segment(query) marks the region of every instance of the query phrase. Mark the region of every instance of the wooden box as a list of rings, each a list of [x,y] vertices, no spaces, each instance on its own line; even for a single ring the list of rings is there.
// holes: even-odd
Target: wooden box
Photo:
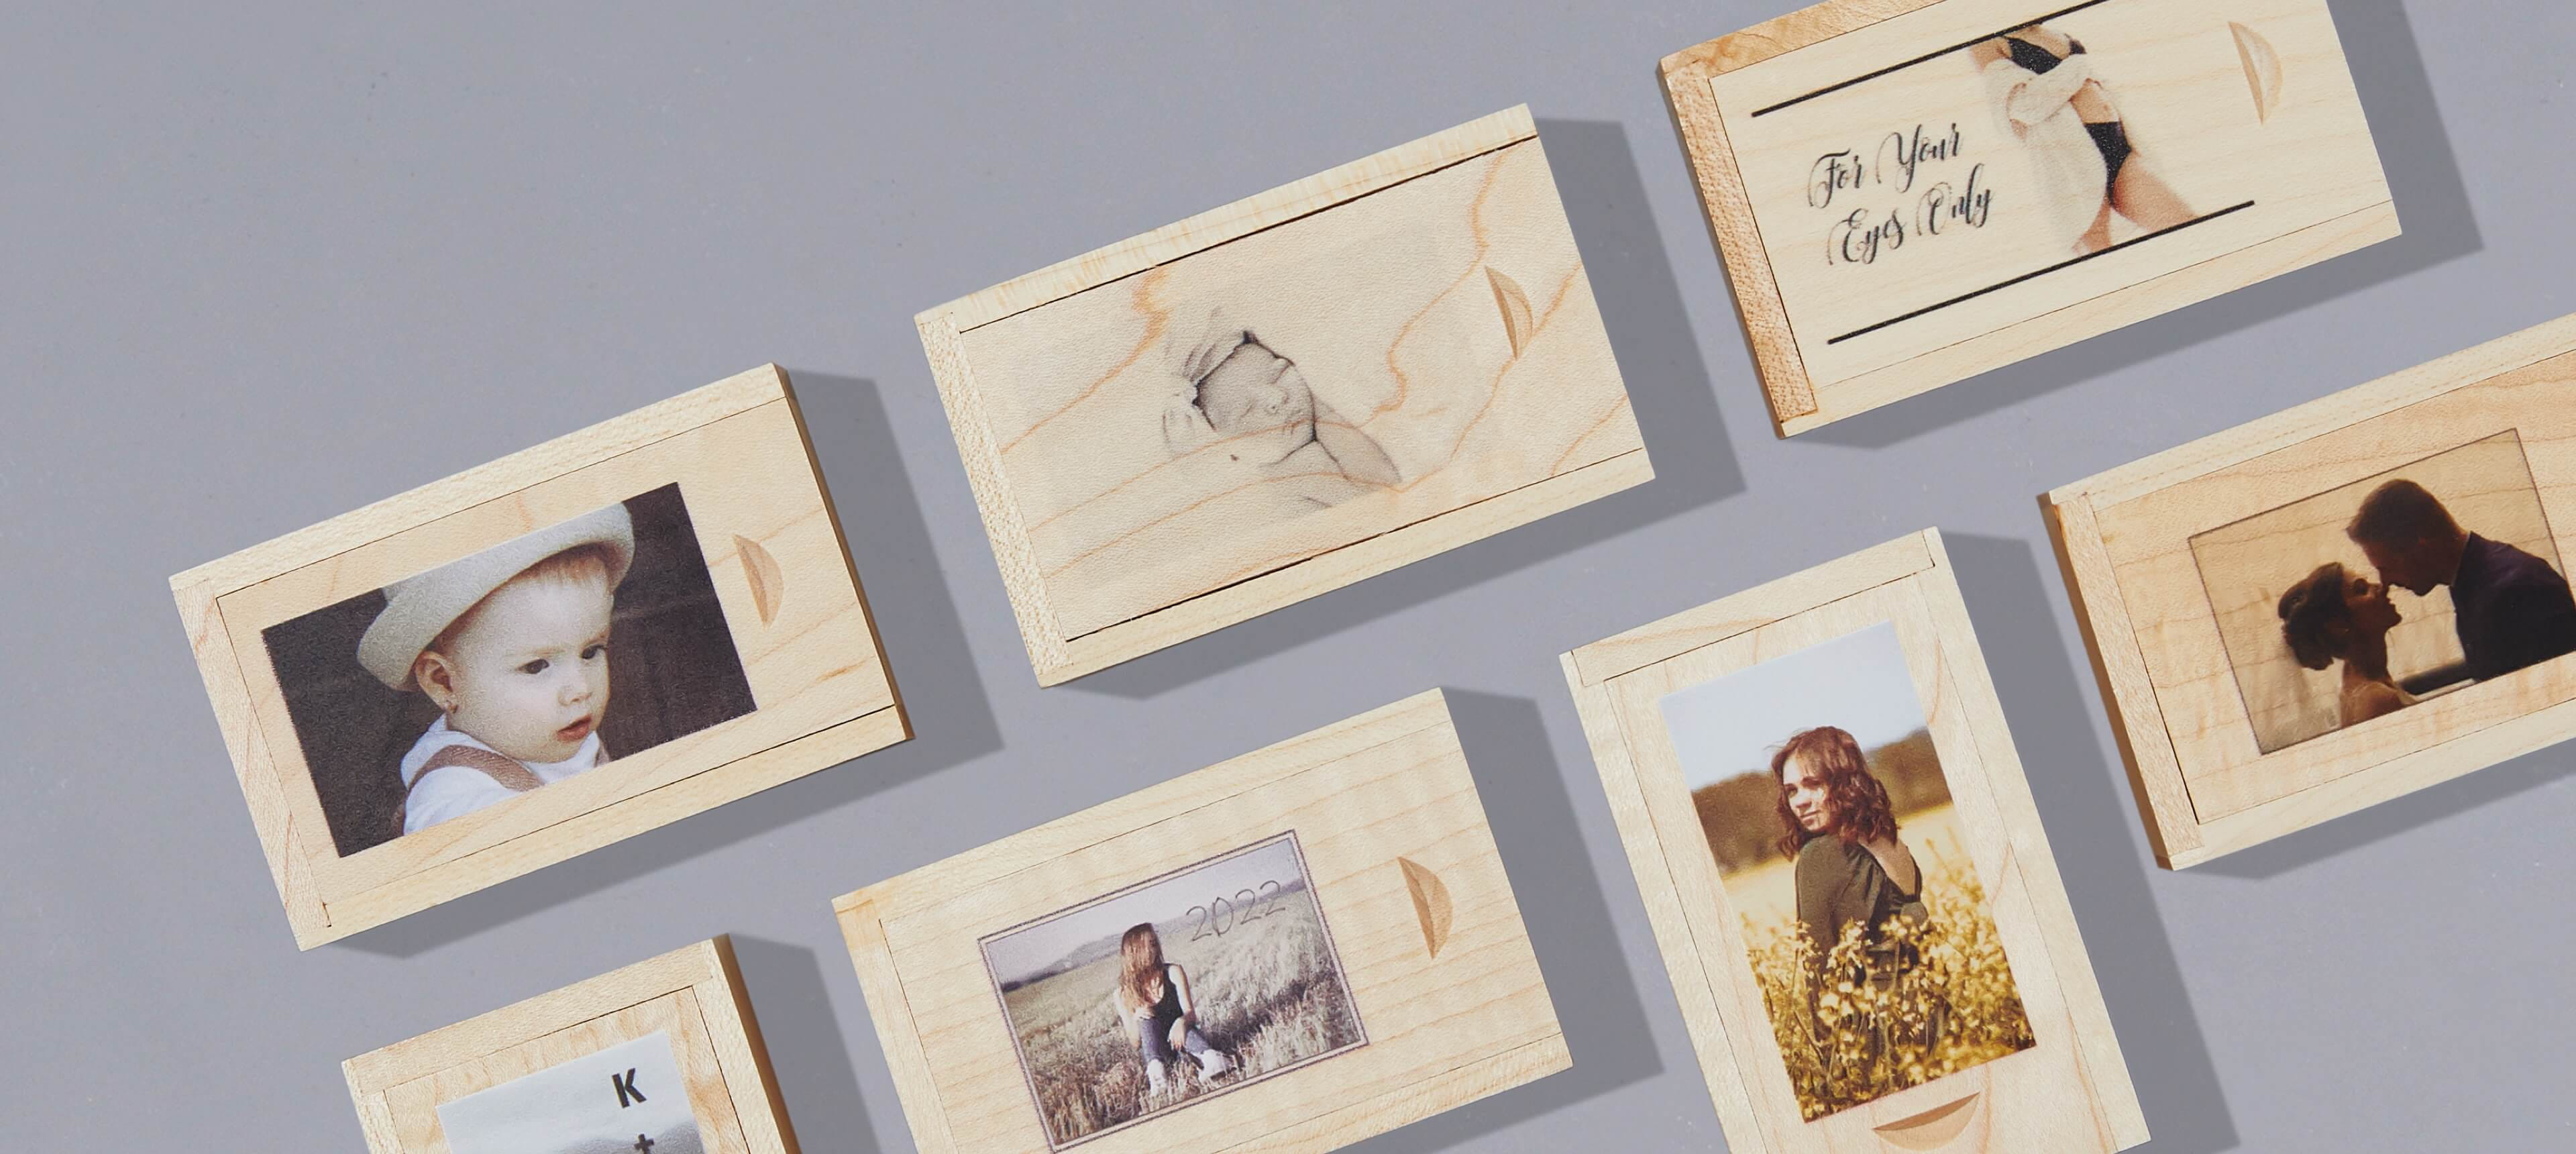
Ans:
[[[1040,1154],[1077,1145],[1096,1152],[1327,1151],[1567,1067],[1569,1055],[1442,696],[1434,690],[843,896],[836,909],[914,1135],[924,1154]],[[1158,1094],[1141,1045],[1169,1030],[1128,1025],[1117,991],[1136,930],[1146,929],[1204,1014],[1202,1044],[1223,1056],[1212,1078],[1186,1035]]]
[[[2569,316],[2051,491],[2042,501],[2158,862],[2172,869],[2190,866],[2576,735],[2576,663],[2555,656],[2576,643],[2576,610],[2564,581],[2576,523],[2576,317]],[[2481,541],[2473,564],[2463,537],[2443,573],[2367,551],[2372,506],[2403,513],[2401,480],[2431,497],[2458,530]],[[2387,585],[2384,610],[2368,588],[2343,633],[2381,636],[2350,656],[2295,652],[2294,635],[2313,647],[2334,625],[2333,606],[2306,595],[2306,583],[2330,563],[2344,581]],[[2409,690],[2410,705],[2366,684],[2376,671]]]
[[[2097,0],[2069,5],[2011,0],[1833,0],[1666,57],[1661,72],[1780,435],[1792,435],[2398,235],[2397,217],[2325,0]]]
[[[917,324],[1040,683],[1056,684],[1648,480],[1652,471],[1542,147],[1526,108],[1514,108],[1168,226],[921,313]]]
[[[1731,1151],[2114,1151],[2145,1142],[2148,1133],[2078,929],[1939,536],[1928,530],[1572,651],[1562,662]],[[1805,759],[1846,748],[1821,827],[1801,825],[1794,855],[1778,842],[1806,796],[1780,787],[1832,762]],[[1900,894],[1905,862],[1924,910],[1863,918],[1835,904],[1835,896],[1874,877]],[[1823,956],[1802,952],[1819,927],[1827,939],[1849,934],[1860,948]],[[1903,849],[1868,849],[1878,837]]]
[[[328,942],[902,740],[909,733],[786,377],[773,365],[736,376],[176,575],[170,583],[299,947]],[[572,540],[612,561],[604,648],[557,652],[547,671],[607,661],[583,718],[547,737],[506,740],[538,707],[502,697],[503,671],[440,698],[438,681],[397,686],[404,638],[438,649],[425,626],[459,608],[451,648],[466,643],[466,622],[516,644],[543,616],[447,602],[490,584],[494,561]],[[423,752],[460,734],[508,753],[495,770],[430,765]],[[551,750],[568,749],[590,769],[559,777]]]
[[[499,1151],[629,1149],[650,1154],[794,1154],[797,1150],[727,938],[721,936],[348,1060],[343,1066],[371,1154],[495,1154]]]

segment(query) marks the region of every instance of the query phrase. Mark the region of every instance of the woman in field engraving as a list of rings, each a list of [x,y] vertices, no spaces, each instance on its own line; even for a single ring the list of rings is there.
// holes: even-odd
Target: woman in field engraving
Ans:
[[[1196,1007],[1184,968],[1164,961],[1160,939],[1151,923],[1142,923],[1126,929],[1120,941],[1121,971],[1116,994],[1122,1017],[1135,1036],[1145,1064],[1149,1100],[1168,1091],[1167,1069],[1184,1053],[1194,1061],[1201,1081],[1212,1080],[1232,1066],[1225,1054],[1214,1048],[1198,1030]]]

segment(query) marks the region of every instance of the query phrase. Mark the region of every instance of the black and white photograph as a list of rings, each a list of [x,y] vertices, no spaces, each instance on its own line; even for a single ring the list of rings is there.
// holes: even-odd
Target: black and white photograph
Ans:
[[[676,482],[511,539],[459,560],[269,627],[263,637],[338,854],[343,857],[481,810],[753,711],[756,703]]]
[[[658,1032],[438,1105],[439,1124],[451,1154],[702,1154],[707,1149],[688,1099],[669,1034]]]
[[[982,939],[980,945],[1051,1148],[1058,1149],[1361,1046],[1367,1039],[1292,831]]]

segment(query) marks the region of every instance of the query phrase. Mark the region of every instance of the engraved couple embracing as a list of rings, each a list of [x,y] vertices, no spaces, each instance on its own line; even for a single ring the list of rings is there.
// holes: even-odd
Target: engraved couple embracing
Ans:
[[[2384,482],[2367,496],[2344,532],[2367,558],[2378,579],[2333,561],[2320,566],[2281,596],[2277,609],[2285,642],[2300,665],[2318,671],[2341,662],[2340,725],[2348,726],[2404,708],[2426,693],[2465,681],[2488,681],[2576,650],[2576,601],[2565,578],[2540,556],[2464,529],[2436,495],[2415,481],[2401,478]],[[2425,598],[2438,587],[2448,587],[2462,660],[2399,677],[2389,667],[2388,632],[2403,619],[2388,595],[2393,586]]]

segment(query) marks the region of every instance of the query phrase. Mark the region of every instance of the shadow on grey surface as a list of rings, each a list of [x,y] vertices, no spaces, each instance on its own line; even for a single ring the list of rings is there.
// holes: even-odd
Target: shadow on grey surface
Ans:
[[[471,936],[833,809],[1000,749],[1001,738],[875,383],[817,372],[791,374],[815,453],[842,526],[912,732],[911,739],[345,939],[337,945],[402,958]]]
[[[878,1149],[852,1062],[850,1047],[831,1005],[818,954],[802,945],[736,935],[731,939],[744,988],[749,992],[777,1091],[802,1149],[869,1152]]]
[[[1800,436],[1843,446],[1884,447],[2184,348],[2221,337],[2480,250],[2482,238],[2402,0],[2336,0],[2333,14],[2404,231],[2399,237],[1831,424]],[[2335,382],[2336,389],[2361,382]]]
[[[1945,534],[1945,540],[2029,783],[2151,1132],[2151,1148],[2163,1154],[2215,1154],[2239,1145],[2230,1111],[2148,882],[2150,870],[2122,772],[2103,759],[2082,687],[2093,684],[2089,669],[2071,667],[2034,548],[2020,539]]]
[[[1622,127],[1614,122],[1541,120],[1540,133],[1656,475],[1648,483],[1436,555],[1068,683],[1117,696],[1145,698],[1325,636],[1337,634],[1440,596],[1669,518],[1745,489],[1664,243],[1653,222],[1638,165]]]
[[[1445,694],[1557,1015],[1575,1064],[1569,1069],[1425,1119],[1358,1145],[1366,1154],[1414,1154],[1469,1148],[1492,1132],[1662,1073],[1652,1034],[1605,901],[1604,889],[1574,818],[1573,802],[1535,703],[1528,699],[1452,689]]]
[[[2539,750],[2191,867],[2189,872],[2251,880],[2267,879],[2333,858],[2352,850],[2576,776],[2576,747],[2561,745]]]

